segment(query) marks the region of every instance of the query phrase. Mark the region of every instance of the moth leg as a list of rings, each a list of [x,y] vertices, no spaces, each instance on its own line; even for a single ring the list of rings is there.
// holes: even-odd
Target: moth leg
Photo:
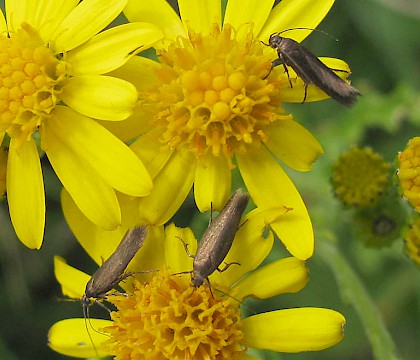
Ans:
[[[178,239],[183,243],[185,251],[189,257],[194,258],[195,256],[190,253],[188,249],[188,243],[187,243],[181,239],[181,238],[177,236]]]
[[[217,268],[217,271],[222,272],[226,271],[230,266],[234,264],[237,265],[241,265],[240,263],[236,262],[226,263],[225,261],[225,266],[221,269]]]
[[[350,74],[350,72],[346,70],[339,69],[329,68],[331,70],[335,72],[343,72],[349,74]]]
[[[213,218],[213,204],[211,201],[210,212],[210,218],[208,227],[209,225],[210,227],[211,222],[212,224]]]
[[[208,277],[206,277],[205,280],[207,282],[210,292],[211,295],[214,300],[214,296],[212,291],[212,287],[210,281]],[[195,288],[194,289],[195,291]]]
[[[94,303],[106,310],[107,312],[111,313],[112,311],[107,306],[103,304],[100,300],[106,300],[106,294],[99,299],[94,299],[87,305],[84,304],[84,313],[85,317],[89,318],[89,307]]]
[[[115,285],[118,284],[126,279],[131,276],[138,274],[148,273],[153,272],[157,272],[160,270],[145,270],[143,271],[133,271],[127,272],[121,275],[117,281],[116,281]],[[186,245],[188,245],[187,243]],[[184,245],[185,247],[185,244]]]
[[[302,103],[303,104],[306,100],[307,96],[307,92],[308,84],[305,83],[304,88],[304,97]]]
[[[283,65],[284,71],[287,75],[290,86],[290,88],[294,88],[293,87],[290,77],[287,67],[283,62]]]
[[[265,80],[271,73],[274,67],[273,64],[272,65],[267,75],[263,77],[263,80]],[[274,61],[273,62],[274,64]]]

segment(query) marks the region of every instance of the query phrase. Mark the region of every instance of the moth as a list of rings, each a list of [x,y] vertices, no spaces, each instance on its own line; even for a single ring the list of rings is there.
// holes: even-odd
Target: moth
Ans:
[[[215,270],[224,271],[232,264],[239,264],[235,263],[226,264],[224,270],[219,270],[218,268],[225,258],[230,249],[239,226],[242,215],[249,201],[249,195],[242,190],[244,189],[238,189],[232,196],[221,212],[218,215],[210,224],[201,238],[198,248],[194,257],[192,276],[192,280],[194,287],[199,287]]]
[[[85,292],[82,298],[82,303],[85,308],[91,304],[91,299],[98,299],[105,298],[107,292],[109,292],[113,287],[132,274],[124,272],[135,255],[142,246],[147,236],[148,230],[146,225],[129,229],[115,251],[96,271],[86,285]]]
[[[305,83],[305,90],[304,97],[302,102],[305,102],[307,95],[307,89],[308,85],[313,84],[339,103],[348,106],[352,106],[357,101],[357,97],[361,95],[359,91],[335,74],[333,70],[320,61],[317,57],[301,44],[292,39],[280,36],[282,32],[270,34],[268,43],[262,43],[277,50],[278,58],[273,61],[270,71],[266,78],[275,66],[282,65],[289,79],[290,86],[292,87],[287,66],[290,66]],[[339,72],[344,70],[335,70]]]

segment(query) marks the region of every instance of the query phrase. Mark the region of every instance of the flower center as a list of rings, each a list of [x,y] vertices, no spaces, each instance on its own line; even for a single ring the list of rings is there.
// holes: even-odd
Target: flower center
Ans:
[[[162,131],[160,141],[169,148],[187,146],[197,157],[210,153],[215,156],[224,155],[229,161],[234,152],[245,153],[248,144],[268,139],[264,129],[267,125],[284,117],[284,110],[280,107],[281,101],[278,90],[282,84],[286,86],[287,78],[274,76],[267,77],[271,66],[272,55],[264,54],[265,46],[250,33],[237,38],[230,24],[225,24],[222,30],[214,23],[209,35],[191,32],[188,38],[178,38],[176,43],[171,44],[168,49],[158,51],[161,67],[158,71],[159,84],[146,94],[140,94],[140,98],[147,107],[154,106],[155,126],[161,127]]]
[[[22,23],[21,28],[9,37],[0,35],[0,134],[6,132],[12,138],[17,139],[17,144],[21,144],[30,138],[54,107],[57,101],[57,96],[61,90],[59,83],[66,77],[65,62],[57,59],[48,47],[47,48],[37,32],[28,23]]]
[[[227,298],[213,297],[208,287],[204,285],[194,290],[188,277],[184,276],[172,276],[166,271],[162,271],[148,283],[135,282],[133,294],[129,296],[111,296],[107,299],[117,307],[118,311],[110,315],[115,324],[102,330],[111,335],[107,345],[116,360],[131,359],[209,359],[234,359],[246,349],[241,345],[243,337],[241,326],[240,314],[234,300]]]
[[[384,161],[379,155],[368,148],[362,148],[354,147],[342,154],[333,166],[332,177],[332,182],[336,196],[346,205],[367,206],[375,202],[378,198],[385,190],[389,182],[390,164]]]

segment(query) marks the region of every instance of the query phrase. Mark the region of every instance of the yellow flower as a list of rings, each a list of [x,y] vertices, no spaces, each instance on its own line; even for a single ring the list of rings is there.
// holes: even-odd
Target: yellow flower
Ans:
[[[369,148],[352,147],[347,151],[342,154],[332,166],[332,175],[331,180],[335,194],[342,203],[349,206],[357,206],[364,207],[372,205],[376,202],[385,191],[389,183],[391,165],[384,160],[380,155]]]
[[[283,109],[282,102],[302,102],[304,95],[304,82],[290,70],[291,89],[289,80],[282,67],[277,67],[268,75],[273,60],[278,57],[275,50],[260,43],[267,42],[271,33],[294,27],[316,27],[333,4],[332,0],[281,1],[273,10],[273,1],[229,0],[222,22],[221,1],[203,1],[193,4],[189,1],[179,1],[181,19],[164,0],[149,2],[129,1],[124,11],[130,21],[151,21],[165,33],[165,40],[155,45],[159,62],[136,56],[114,74],[135,84],[139,92],[139,101],[132,117],[125,122],[124,126],[117,129],[113,124],[104,125],[124,140],[128,140],[139,134],[143,135],[130,146],[143,161],[154,179],[154,187],[151,195],[140,199],[140,212],[146,223],[163,224],[169,220],[185,199],[194,184],[195,200],[200,211],[207,211],[211,203],[214,209],[221,209],[226,202],[231,190],[232,169],[237,166],[253,201],[259,206],[265,207],[282,205],[292,208],[282,226],[273,228],[291,253],[301,259],[306,259],[313,254],[313,230],[306,208],[296,188],[280,165],[279,160],[296,170],[309,171],[312,164],[323,151],[318,141]],[[307,101],[319,100],[328,97],[321,90],[309,85]],[[327,65],[337,69],[349,70],[345,63],[336,59],[323,59]],[[311,31],[296,30],[286,34],[298,41],[303,40]]]
[[[162,33],[154,25],[142,23],[127,24],[98,33],[105,27],[122,11],[127,1],[86,0],[82,2],[45,0],[41,1],[19,0],[6,1],[6,18],[0,13],[0,120],[0,140],[9,147],[7,166],[7,195],[11,219],[17,235],[24,244],[31,248],[39,248],[42,243],[45,219],[45,202],[44,187],[37,143],[46,154],[59,179],[85,214],[95,223],[107,229],[114,229],[121,223],[121,216],[115,190],[133,196],[143,196],[149,193],[152,187],[152,182],[143,164],[128,147],[94,120],[98,119],[118,122],[131,115],[137,96],[136,88],[128,82],[105,74],[121,66],[135,53],[150,46],[162,37]]]
[[[180,239],[187,244],[192,254],[196,251],[197,243],[191,230],[178,228],[172,224],[166,227],[149,227],[149,234],[144,244],[126,270],[134,274],[120,284],[127,295],[109,294],[106,299],[119,309],[111,313],[111,321],[92,319],[67,319],[53,325],[49,333],[49,345],[53,350],[73,357],[90,357],[112,355],[117,359],[253,359],[246,352],[248,348],[263,349],[281,352],[296,352],[321,350],[336,344],[343,338],[344,317],[336,311],[319,308],[301,308],[272,311],[243,318],[239,311],[240,303],[249,296],[261,299],[266,299],[282,293],[294,293],[300,291],[308,282],[308,272],[304,261],[291,257],[275,261],[255,270],[269,254],[274,242],[274,235],[267,227],[277,222],[287,214],[288,209],[254,209],[243,218],[230,251],[225,259],[226,263],[238,262],[223,272],[215,272],[209,278],[211,288],[205,284],[195,289],[191,282],[191,275],[182,273],[192,271],[192,259],[188,256]],[[70,266],[61,258],[55,257],[55,273],[65,295],[75,298],[81,298],[89,276]],[[107,259],[122,238],[97,238],[89,243],[88,253],[95,259]],[[138,273],[150,269],[159,270],[153,273]]]

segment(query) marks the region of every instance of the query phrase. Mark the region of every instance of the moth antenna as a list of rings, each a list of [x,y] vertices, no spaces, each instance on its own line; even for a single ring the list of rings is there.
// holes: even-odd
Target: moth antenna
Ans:
[[[339,42],[339,40],[327,32],[322,30],[312,28],[302,27],[295,27],[297,28],[292,28],[286,29],[278,33],[279,35],[288,31],[297,30],[309,30],[319,32],[329,37],[337,42]]]
[[[252,315],[256,315],[257,313],[257,311],[249,306],[245,304],[244,303],[244,302],[225,292],[216,288],[214,288],[214,290],[228,297],[237,302],[242,306],[243,306],[249,310]]]
[[[90,324],[89,307],[85,305],[83,305],[83,310],[85,327],[90,341],[97,357],[99,357],[99,354],[94,343],[92,336],[90,333],[88,323],[88,321],[90,326],[93,330],[93,327],[91,323]]]

